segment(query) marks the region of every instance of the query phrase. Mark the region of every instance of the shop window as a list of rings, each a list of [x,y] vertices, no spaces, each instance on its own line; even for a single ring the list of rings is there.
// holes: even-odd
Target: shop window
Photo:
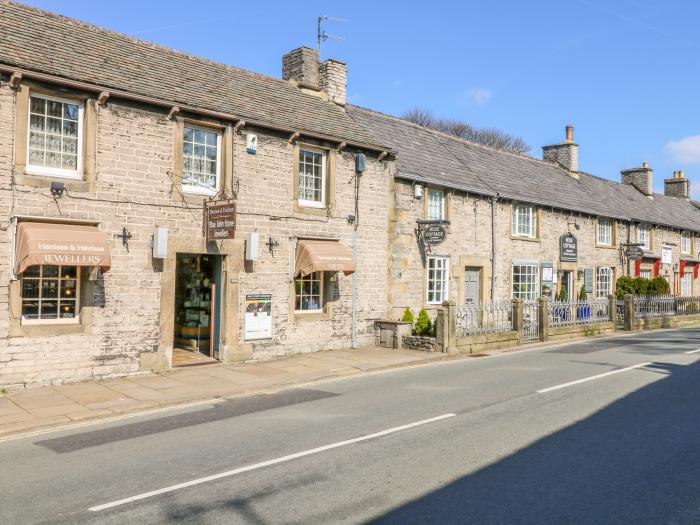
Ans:
[[[646,250],[650,250],[651,245],[650,240],[650,233],[649,226],[641,224],[637,228],[637,241],[642,249]]]
[[[611,219],[599,218],[597,221],[597,244],[604,246],[611,246],[613,243],[613,223]]]
[[[21,277],[22,323],[64,323],[77,321],[79,314],[79,284],[80,278],[77,266],[69,266],[38,265],[28,267]]]
[[[448,299],[448,264],[449,260],[447,257],[431,256],[427,260],[427,268],[428,272],[427,281],[427,302],[430,304],[439,304]]]
[[[305,147],[299,149],[299,176],[298,199],[300,206],[322,208],[326,207],[326,155],[323,151]]]
[[[600,298],[605,298],[612,294],[613,272],[612,268],[608,267],[599,267],[597,270],[596,297]]]
[[[304,276],[298,276],[295,281],[295,310],[299,312],[317,312],[321,310],[323,306],[323,282],[324,272],[314,272]]]
[[[534,238],[537,234],[536,229],[536,209],[534,206],[526,204],[514,204],[512,208],[512,230],[513,236]]]
[[[681,233],[681,253],[686,254],[690,254],[692,249],[691,246],[691,234],[685,231]]]
[[[29,119],[27,147],[27,172],[31,174],[69,178],[82,178],[83,106],[75,100],[69,100],[36,94],[32,94],[29,98]]]
[[[432,189],[428,191],[428,220],[444,220],[445,216],[445,199],[444,192],[440,190],[434,190]]]
[[[220,154],[221,146],[221,134],[211,130],[185,125],[183,137],[183,191],[206,195],[215,195],[220,190],[221,158]]]
[[[537,277],[538,269],[537,265],[513,265],[512,270],[512,284],[513,282],[512,294],[513,298],[520,299],[526,301],[534,301],[537,297]]]

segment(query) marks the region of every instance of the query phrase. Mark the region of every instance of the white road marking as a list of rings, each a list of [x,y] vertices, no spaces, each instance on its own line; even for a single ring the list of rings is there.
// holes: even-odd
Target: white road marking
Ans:
[[[685,354],[691,354],[700,353],[700,349],[698,349],[694,350],[686,351]]]
[[[579,384],[601,378],[631,370],[648,366],[652,364],[651,362],[646,362],[627,367],[588,377],[542,389],[537,391],[538,394],[541,394]]]
[[[96,512],[162,494],[176,491],[185,488],[236,475],[242,473],[282,463],[314,454],[372,439],[457,416],[453,412],[391,428],[381,431],[303,451],[266,461],[246,466],[201,478],[196,479],[111,502],[95,506],[88,509],[89,511]]]

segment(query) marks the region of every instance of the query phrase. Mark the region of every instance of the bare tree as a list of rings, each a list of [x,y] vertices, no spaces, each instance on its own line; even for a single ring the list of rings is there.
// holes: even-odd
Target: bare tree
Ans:
[[[530,146],[520,137],[514,136],[495,128],[478,128],[457,119],[435,117],[431,111],[420,107],[414,107],[403,113],[402,118],[421,126],[439,131],[462,138],[475,143],[519,154],[524,154],[530,151]]]

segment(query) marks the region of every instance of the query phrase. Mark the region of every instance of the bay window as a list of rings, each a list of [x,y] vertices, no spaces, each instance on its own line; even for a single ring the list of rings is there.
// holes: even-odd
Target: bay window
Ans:
[[[597,221],[597,244],[604,246],[612,246],[613,242],[613,224],[611,219],[603,218],[599,218]]]
[[[27,148],[27,173],[41,175],[69,178],[82,178],[83,105],[75,100],[64,99],[41,94],[32,94],[29,98],[29,118]]]
[[[513,204],[512,211],[512,230],[513,236],[534,238],[537,234],[536,229],[536,209],[533,205],[525,204]]]
[[[76,321],[79,316],[79,284],[80,280],[79,267],[73,266],[36,265],[28,267],[21,276],[21,318],[23,324],[38,323],[55,323]]]
[[[427,259],[427,268],[428,272],[427,281],[427,302],[430,304],[440,304],[448,299],[448,284],[449,280],[448,257],[436,256],[429,256]]]
[[[512,265],[512,298],[521,299],[525,301],[534,301],[537,297],[537,283],[538,265],[524,264]]]
[[[221,145],[221,134],[212,130],[185,125],[183,139],[183,191],[211,196],[217,194],[220,189],[221,167],[220,153]]]

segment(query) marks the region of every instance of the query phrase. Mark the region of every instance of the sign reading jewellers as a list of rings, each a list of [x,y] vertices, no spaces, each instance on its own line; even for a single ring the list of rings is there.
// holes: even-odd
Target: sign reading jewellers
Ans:
[[[443,225],[437,224],[432,224],[427,226],[426,226],[423,232],[423,241],[426,245],[431,246],[435,246],[440,244],[445,241],[447,234],[447,230]]]
[[[236,206],[235,202],[230,202],[222,203],[222,201],[213,201],[215,202],[205,204],[204,209],[205,230],[207,241],[211,241],[231,239],[235,238],[236,220]]]
[[[566,233],[560,237],[560,260],[564,262],[573,262],[577,261],[577,240],[575,236],[570,233]]]

